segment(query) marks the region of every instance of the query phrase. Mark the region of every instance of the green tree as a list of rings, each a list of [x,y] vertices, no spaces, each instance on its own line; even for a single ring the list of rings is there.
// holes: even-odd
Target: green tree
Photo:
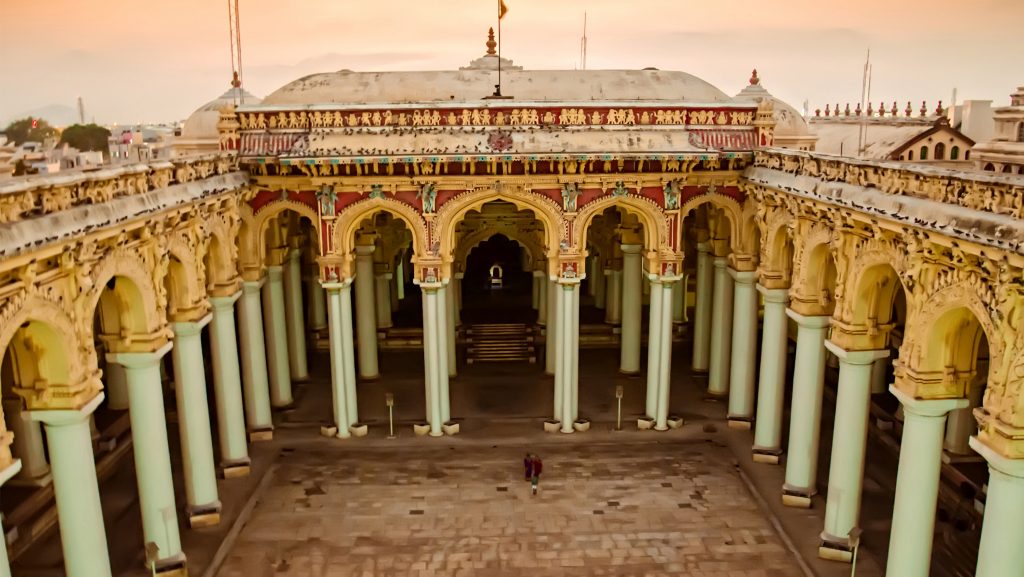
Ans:
[[[66,143],[80,151],[106,151],[108,147],[108,139],[111,134],[109,130],[101,126],[94,124],[87,124],[85,125],[75,124],[64,129],[61,134],[61,143]]]
[[[19,145],[27,141],[34,141],[43,142],[46,138],[58,135],[58,131],[43,119],[39,119],[27,117],[22,119],[11,122],[3,132],[9,141],[16,145]]]

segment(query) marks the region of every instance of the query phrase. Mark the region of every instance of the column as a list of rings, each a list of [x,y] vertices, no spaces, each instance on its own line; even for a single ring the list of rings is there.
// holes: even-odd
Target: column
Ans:
[[[358,413],[357,382],[356,371],[356,346],[353,328],[352,295],[352,279],[347,279],[339,285],[340,297],[341,345],[345,406],[347,410],[347,418],[349,426],[354,426],[360,424]]]
[[[790,424],[783,501],[784,505],[807,508],[811,507],[811,497],[817,493],[816,485],[826,350],[824,343],[831,320],[830,316],[803,316],[788,308],[785,313],[798,324],[796,352],[793,373],[793,387],[790,414]]]
[[[319,274],[318,267],[313,267],[313,270],[308,280],[309,318],[309,327],[311,332],[318,333],[328,328],[327,323],[326,298],[325,291],[318,280]]]
[[[536,286],[537,294],[537,324],[544,327],[547,323],[547,314],[548,292],[546,277],[544,271],[534,271],[534,282]]]
[[[870,402],[871,365],[875,360],[888,356],[889,350],[867,351],[846,351],[828,340],[824,344],[839,359],[840,367],[832,449],[825,516],[825,523],[819,555],[825,558],[834,558],[837,551],[839,560],[846,560],[849,551],[848,534],[858,523],[862,493],[864,462],[866,450],[867,430]]]
[[[870,391],[872,395],[884,393],[888,391],[888,383],[886,382],[887,370],[890,361],[887,359],[878,359],[872,364],[871,383],[871,389]]]
[[[111,572],[89,423],[90,416],[103,400],[103,392],[83,407],[76,410],[31,411],[29,417],[44,424],[51,463],[66,577],[111,577]]]
[[[438,340],[438,303],[440,283],[424,283],[420,285],[423,301],[423,332],[425,375],[427,400],[426,405],[426,419],[430,425],[430,436],[443,436],[441,409],[439,373],[439,355],[440,349]]]
[[[910,577],[927,577],[929,573],[941,468],[942,447],[946,417],[950,410],[967,406],[967,399],[917,400],[893,385],[889,390],[903,405],[905,418],[901,441],[895,500],[890,535],[886,574]]]
[[[711,325],[713,282],[713,263],[709,243],[699,243],[697,256],[696,293],[695,311],[693,335],[694,335],[692,369],[698,372],[705,372],[709,370],[710,359]]]
[[[672,314],[672,321],[676,324],[681,324],[685,322],[685,309],[686,291],[688,275],[683,275],[673,289]]]
[[[978,432],[977,423],[973,415],[973,409],[981,406],[983,393],[987,382],[989,369],[988,362],[978,360],[975,377],[971,381],[968,387],[967,394],[968,405],[963,408],[954,410],[949,413],[944,443],[944,450],[954,455],[968,455],[972,453],[969,443],[970,437]]]
[[[455,310],[455,301],[454,278],[444,290],[445,296],[446,323],[445,325],[448,377],[457,377],[457,342]]]
[[[44,448],[42,427],[39,422],[30,419],[27,413],[23,408],[23,402],[21,398],[3,399],[2,405],[6,422],[13,436],[12,449],[15,457],[21,460],[20,470],[15,477],[18,482],[35,486],[45,486],[51,482],[51,472]]]
[[[329,348],[330,352],[331,380],[333,421],[337,428],[336,437],[341,438],[349,438],[351,434],[347,404],[346,373],[346,356],[344,350],[342,300],[342,290],[348,290],[352,280],[348,280],[343,283],[324,283],[327,296]]]
[[[391,311],[391,298],[390,283],[392,276],[389,272],[375,276],[375,287],[376,291],[375,295],[376,325],[378,329],[386,329],[393,327]]]
[[[124,368],[116,363],[106,362],[104,372],[104,387],[107,400],[107,408],[111,410],[128,410],[128,402],[127,385]]]
[[[730,428],[741,429],[750,429],[754,414],[755,390],[755,377],[757,365],[758,294],[756,288],[757,272],[738,271],[727,269],[734,282],[733,320],[729,387],[728,420]]]
[[[547,298],[547,314],[546,337],[545,372],[549,375],[556,375],[556,363],[558,347],[558,334],[557,334],[560,309],[560,297],[558,285],[554,280],[546,280]],[[556,410],[555,417],[556,421],[559,417],[559,414]],[[556,406],[559,406],[560,400],[556,402]],[[558,381],[556,377],[556,390]],[[558,400],[560,396],[555,395]]]
[[[301,252],[297,249],[293,249],[289,254],[285,262],[284,273],[284,293],[287,349],[289,362],[290,380],[297,382],[307,381],[309,377],[307,362],[306,336],[304,319],[305,315],[302,296],[301,265]]]
[[[462,291],[462,280],[465,274],[461,273],[455,273],[453,276],[454,282],[453,287],[454,287],[455,309],[454,307],[455,325],[456,327],[461,325]]]
[[[246,438],[240,370],[234,313],[234,305],[242,294],[239,292],[227,297],[210,297],[213,318],[210,327],[210,341],[221,461],[220,465],[225,479],[248,474],[250,463]]]
[[[656,403],[654,413],[655,423],[654,430],[663,431],[668,429],[667,420],[669,411],[672,340],[672,317],[671,310],[674,288],[678,281],[674,279],[661,279],[659,283],[651,276],[651,301],[652,311],[656,300],[660,301],[660,310],[658,315],[651,315],[651,326],[657,325],[657,335],[656,339],[659,351],[655,370],[658,375],[656,388],[657,392]],[[649,364],[648,371],[653,370]]]
[[[1,486],[19,473],[23,462],[19,459],[13,459],[0,473],[0,486]],[[4,542],[0,542],[0,577],[11,577],[11,573],[6,542],[4,539]],[[38,423],[32,422],[38,427]]]
[[[265,346],[261,310],[261,287],[264,281],[254,282],[242,282],[243,289],[238,311],[240,332],[239,341],[241,352],[241,365],[246,421],[251,440],[271,440],[273,428],[271,410]]]
[[[539,280],[538,271],[534,271],[531,281],[531,305],[534,311],[539,310],[539,304],[542,285]]]
[[[1024,460],[1007,458],[997,453],[976,437],[971,437],[970,446],[985,458],[989,465],[989,478],[978,559],[976,577],[1019,577],[1021,569],[1024,565],[1024,493]]]
[[[591,273],[586,276],[593,282],[595,287],[594,298],[595,308],[601,310],[605,309],[606,303],[606,278],[604,268],[604,259],[598,256],[594,260],[594,267]]]
[[[622,305],[622,270],[614,269],[606,270],[606,293],[605,324],[617,325],[621,323]]]
[[[660,289],[661,281],[657,276],[651,276],[652,289],[649,308],[648,338],[647,379],[645,413],[648,418],[655,419],[657,415],[657,407],[660,394],[659,387],[660,371],[659,366],[661,354],[660,340],[662,336],[661,325],[661,317],[663,313],[662,293]]]
[[[580,284],[579,279],[562,279],[556,284],[559,299],[558,312],[559,316],[558,341],[559,345],[556,366],[556,418],[561,421],[561,433],[573,433],[577,409],[578,385],[578,313]]]
[[[622,289],[622,306],[621,317],[622,321],[620,359],[620,373],[630,375],[638,374],[640,369],[641,331],[642,297],[642,268],[641,255],[642,245],[630,244],[622,244],[621,247],[623,254]]]
[[[395,302],[405,299],[406,269],[405,258],[403,255],[403,259],[399,260],[396,266],[395,289],[395,293],[396,297]]]
[[[283,282],[283,266],[269,266],[267,280],[262,289],[263,316],[271,403],[274,408],[287,408],[293,404],[291,385],[291,370],[289,366],[289,355]]]
[[[449,335],[448,330],[447,289],[448,281],[444,281],[437,291],[436,308],[437,319],[436,324],[437,354],[436,365],[440,407],[441,423],[444,424],[450,421],[449,373],[448,366],[449,359],[448,352]]]
[[[372,255],[375,249],[373,245],[360,245],[356,247],[356,258],[355,297],[357,329],[359,376],[363,379],[377,379],[379,375],[377,351],[377,336],[375,312],[375,302],[374,271]]]
[[[169,343],[157,351],[149,353],[119,353],[107,354],[112,360],[125,366],[129,389],[130,415],[136,475],[145,541],[155,543],[159,548],[158,567],[184,563],[185,557],[181,549],[167,435],[163,394],[160,378],[160,361],[171,348]]]
[[[753,461],[778,465],[782,452],[781,441],[786,379],[788,335],[788,322],[786,316],[786,307],[788,303],[788,289],[768,289],[758,284],[757,289],[764,297],[764,309],[760,368],[753,452]]]
[[[716,396],[724,396],[729,393],[730,363],[732,341],[733,297],[733,282],[727,268],[727,259],[723,257],[715,257],[714,263],[713,315],[711,326],[709,365],[709,381],[708,394]]]

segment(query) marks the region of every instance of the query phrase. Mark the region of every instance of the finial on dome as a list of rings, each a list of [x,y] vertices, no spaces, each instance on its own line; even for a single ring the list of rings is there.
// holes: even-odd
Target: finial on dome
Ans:
[[[233,73],[233,77],[231,82],[231,86],[234,88],[239,88],[241,85],[241,81],[239,77],[238,71],[234,71]]]
[[[760,81],[756,68],[752,70],[752,75],[749,80],[751,86],[752,85],[759,85]]]
[[[487,49],[488,47],[487,55],[496,55],[495,49],[497,45],[494,35],[494,30],[492,26],[488,33],[488,40],[486,43]]]

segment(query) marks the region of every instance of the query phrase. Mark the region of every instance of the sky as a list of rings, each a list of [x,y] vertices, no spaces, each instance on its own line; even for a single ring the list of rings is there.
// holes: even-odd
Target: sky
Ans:
[[[646,67],[690,72],[732,95],[742,89],[756,66],[764,87],[799,110],[807,100],[811,109],[859,100],[864,59],[870,48],[873,71],[872,101],[907,103],[949,101],[956,87],[959,99],[984,99],[1005,106],[1013,89],[1024,84],[1024,0],[505,0],[510,10],[503,21],[503,56],[528,69],[572,69],[580,66],[579,49],[585,11],[588,16],[588,69],[638,69]],[[52,105],[74,106],[82,96],[87,118],[104,124],[178,121],[228,89],[231,75],[226,0],[0,0],[0,123],[25,112]],[[497,0],[241,0],[244,88],[261,97],[302,75],[348,68],[357,71],[458,69],[484,53],[487,27],[496,24]]]

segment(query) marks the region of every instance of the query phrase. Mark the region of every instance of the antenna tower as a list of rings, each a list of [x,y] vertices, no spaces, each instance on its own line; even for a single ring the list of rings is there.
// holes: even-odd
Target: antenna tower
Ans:
[[[83,99],[80,95],[77,99],[77,104],[79,120],[79,124],[85,124],[85,112]]]
[[[870,61],[870,49],[868,49],[866,61],[864,67],[862,86],[861,110],[866,110],[867,104],[870,100],[871,96],[871,85],[872,67]],[[867,127],[863,118],[860,125],[859,135],[858,150],[857,154],[860,155],[864,154]]]
[[[588,41],[587,34],[587,14],[585,11],[584,18],[583,35],[581,39],[580,53],[581,69],[586,71],[587,65],[587,45]]]
[[[239,0],[227,0],[228,12],[229,34],[232,75],[232,88],[239,89],[242,85],[242,53],[239,12]],[[236,105],[245,103],[241,101],[243,92],[241,90],[233,90]]]

